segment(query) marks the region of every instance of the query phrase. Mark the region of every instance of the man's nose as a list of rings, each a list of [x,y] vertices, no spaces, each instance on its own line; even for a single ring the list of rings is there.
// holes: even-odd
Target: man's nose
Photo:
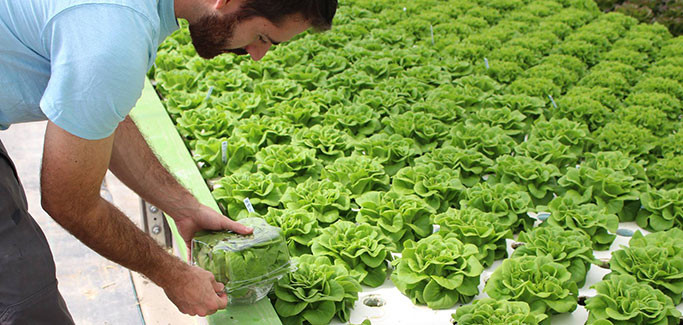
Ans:
[[[263,44],[265,43],[258,44],[258,41],[253,43],[246,46],[245,49],[249,54],[254,61],[258,61],[263,58],[272,45],[270,44]]]

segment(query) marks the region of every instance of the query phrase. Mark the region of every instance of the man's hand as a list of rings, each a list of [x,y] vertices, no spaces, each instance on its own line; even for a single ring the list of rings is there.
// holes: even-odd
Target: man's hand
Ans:
[[[254,230],[226,217],[205,205],[199,204],[196,209],[184,212],[189,214],[185,217],[174,217],[174,220],[178,229],[188,248],[191,248],[191,241],[195,233],[203,229],[212,230],[229,230],[241,234],[249,234]]]
[[[213,274],[200,268],[192,266],[186,265],[180,270],[175,270],[177,274],[175,283],[164,286],[164,290],[169,299],[173,302],[182,313],[191,315],[206,316],[214,313],[218,310],[226,307],[228,301],[227,296],[223,291],[224,287],[222,283],[216,282]]]

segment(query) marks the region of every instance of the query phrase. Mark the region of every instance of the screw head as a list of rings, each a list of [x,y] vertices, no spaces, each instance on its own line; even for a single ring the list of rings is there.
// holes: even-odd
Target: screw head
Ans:
[[[158,208],[152,205],[151,204],[149,208],[150,212],[155,213],[157,213],[159,211]]]
[[[154,225],[156,226],[153,226],[151,231],[152,231],[153,234],[159,234],[161,231],[161,227],[158,225]]]

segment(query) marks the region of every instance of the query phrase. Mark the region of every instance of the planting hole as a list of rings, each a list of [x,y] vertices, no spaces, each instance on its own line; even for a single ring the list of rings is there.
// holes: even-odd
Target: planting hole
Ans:
[[[378,295],[369,295],[363,299],[363,304],[370,307],[380,307],[386,304],[385,300]]]

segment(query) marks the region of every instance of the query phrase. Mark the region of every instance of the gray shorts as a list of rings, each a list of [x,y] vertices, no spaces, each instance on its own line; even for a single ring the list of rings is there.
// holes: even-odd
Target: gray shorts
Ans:
[[[0,325],[19,324],[74,324],[73,320],[57,287],[54,260],[47,241],[40,227],[28,212],[26,197],[15,168],[4,147],[0,141]]]

